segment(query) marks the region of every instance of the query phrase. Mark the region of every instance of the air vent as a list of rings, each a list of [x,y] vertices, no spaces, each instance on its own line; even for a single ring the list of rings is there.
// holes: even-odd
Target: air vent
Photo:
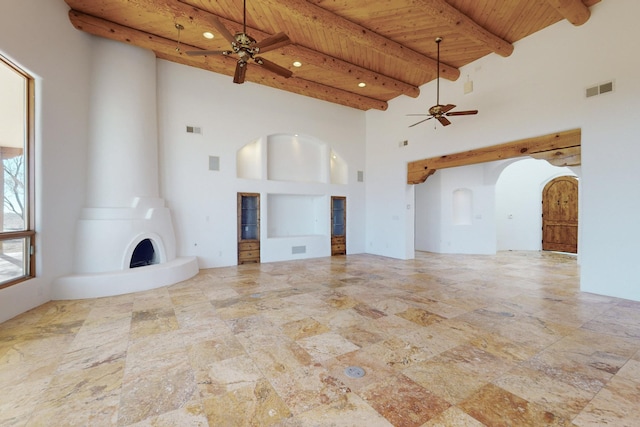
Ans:
[[[219,171],[220,169],[220,158],[217,156],[209,156],[209,170],[214,171]]]
[[[357,171],[357,181],[359,182],[363,182],[364,180],[364,172],[362,171]]]
[[[587,98],[598,95],[599,94],[599,90],[598,86],[594,86],[586,89],[586,96]]]
[[[186,131],[187,133],[200,134],[202,133],[200,127],[190,126],[186,126]]]
[[[306,253],[306,246],[292,246],[292,254],[302,254]]]
[[[614,91],[613,90],[613,82],[609,82],[602,84],[599,86],[600,94],[601,94]]]
[[[614,85],[613,81],[609,81],[590,87],[586,89],[586,96],[587,98],[599,95],[606,93],[613,92],[614,90]]]

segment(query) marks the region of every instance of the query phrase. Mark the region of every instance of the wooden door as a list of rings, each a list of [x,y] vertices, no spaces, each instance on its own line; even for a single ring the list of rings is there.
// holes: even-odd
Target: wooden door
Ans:
[[[238,219],[238,264],[253,263],[260,263],[260,195],[257,193],[238,193],[237,211]]]
[[[558,251],[572,253],[577,253],[578,231],[578,182],[575,177],[567,176],[563,176],[552,180],[544,187],[542,196],[543,212],[542,225],[543,231],[542,246],[542,250]]]
[[[331,252],[332,256],[337,255],[346,255],[346,197],[332,196],[331,201]]]

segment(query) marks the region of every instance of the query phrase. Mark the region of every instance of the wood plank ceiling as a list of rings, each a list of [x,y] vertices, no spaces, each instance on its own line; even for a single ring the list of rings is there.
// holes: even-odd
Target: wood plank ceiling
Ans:
[[[455,80],[460,76],[459,68],[493,52],[506,57],[514,51],[513,43],[563,19],[580,26],[590,18],[589,7],[601,0],[267,0],[246,0],[247,33],[258,41],[280,32],[286,33],[293,42],[289,45],[260,55],[293,72],[292,78],[281,77],[250,61],[245,80],[361,110],[386,110],[388,101],[401,95],[418,97],[420,86],[436,78],[436,37],[442,37],[440,77]],[[227,50],[231,47],[210,22],[213,15],[232,33],[243,32],[243,0],[65,0],[71,9],[69,13],[70,21],[77,29],[95,35],[150,49],[159,58],[227,75],[233,76],[238,57],[234,55],[187,56],[184,52],[198,50]],[[207,30],[216,36],[210,40],[203,37]],[[294,61],[302,62],[302,67],[293,67]]]

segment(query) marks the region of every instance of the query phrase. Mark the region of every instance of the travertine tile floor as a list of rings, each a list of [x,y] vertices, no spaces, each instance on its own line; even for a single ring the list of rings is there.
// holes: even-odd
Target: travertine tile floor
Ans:
[[[537,426],[640,425],[640,303],[583,293],[578,290],[576,259],[559,253],[509,252],[491,256],[438,255],[418,252],[416,260],[404,261],[361,255],[205,270],[189,281],[147,292],[92,300],[51,302],[0,325],[0,425],[39,426],[268,426]],[[343,374],[347,366],[361,366],[367,374],[354,380]]]

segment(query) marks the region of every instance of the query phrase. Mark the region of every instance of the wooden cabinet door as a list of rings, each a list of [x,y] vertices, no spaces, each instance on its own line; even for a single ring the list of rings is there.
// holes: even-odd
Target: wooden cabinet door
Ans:
[[[260,263],[260,195],[257,193],[238,193],[238,203],[237,207],[238,223],[238,264],[251,263]]]
[[[572,253],[577,253],[578,231],[578,182],[575,177],[563,176],[555,179],[551,181],[544,187],[542,200],[543,208],[543,215],[542,222],[543,227],[542,250],[558,251]]]
[[[346,255],[346,197],[332,196],[331,201],[331,255]]]

